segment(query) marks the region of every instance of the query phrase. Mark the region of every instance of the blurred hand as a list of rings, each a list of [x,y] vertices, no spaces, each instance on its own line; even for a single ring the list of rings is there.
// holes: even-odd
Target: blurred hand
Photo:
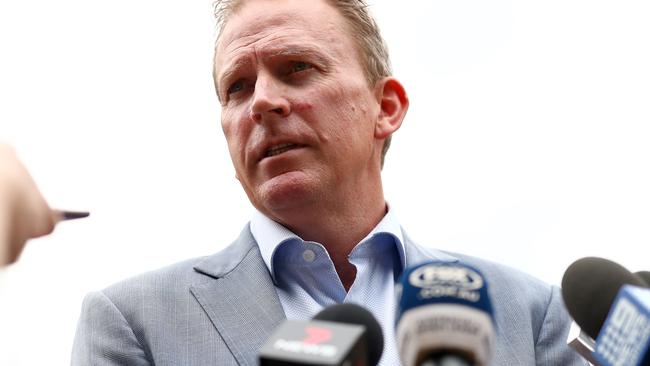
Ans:
[[[45,235],[52,232],[58,219],[58,214],[50,208],[39,191],[35,183],[25,168],[18,159],[12,148],[0,142],[0,267],[14,262],[19,256],[28,239]]]

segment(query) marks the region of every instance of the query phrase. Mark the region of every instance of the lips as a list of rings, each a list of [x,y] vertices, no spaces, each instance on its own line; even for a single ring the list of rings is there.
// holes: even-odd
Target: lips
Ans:
[[[257,149],[258,162],[267,158],[277,156],[289,151],[296,149],[302,148],[308,146],[303,144],[302,144],[285,140],[283,141],[277,141],[268,143],[265,147],[261,147]]]
[[[264,158],[269,157],[281,154],[285,152],[296,148],[300,146],[299,145],[292,143],[284,143],[276,145],[275,145],[269,148],[265,151]]]

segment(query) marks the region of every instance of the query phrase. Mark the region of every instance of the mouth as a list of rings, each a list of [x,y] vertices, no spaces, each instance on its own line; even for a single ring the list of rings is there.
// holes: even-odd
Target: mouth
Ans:
[[[264,154],[264,158],[275,156],[286,152],[294,149],[302,147],[304,145],[300,145],[292,143],[284,143],[272,146],[266,150]]]

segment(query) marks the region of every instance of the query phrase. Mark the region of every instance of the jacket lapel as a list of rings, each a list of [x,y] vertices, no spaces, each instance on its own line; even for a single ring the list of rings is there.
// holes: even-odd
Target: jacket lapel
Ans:
[[[224,250],[206,259],[195,267],[196,271],[205,275],[205,281],[191,287],[190,290],[205,311],[237,361],[241,365],[257,365],[257,352],[269,336],[285,318],[284,313],[267,268],[263,261],[258,247],[247,226],[236,241]]]

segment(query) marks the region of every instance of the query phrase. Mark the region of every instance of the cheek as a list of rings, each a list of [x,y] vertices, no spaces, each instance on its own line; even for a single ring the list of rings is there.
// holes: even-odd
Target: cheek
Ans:
[[[302,112],[309,113],[314,109],[314,104],[311,102],[305,101],[299,100],[301,101],[296,101],[293,103],[293,107],[294,111],[298,112]]]
[[[301,94],[294,96],[291,101],[293,111],[302,116],[305,121],[309,124],[319,137],[319,141],[336,143],[339,148],[345,147],[349,148],[366,139],[372,140],[374,136],[372,96],[364,80],[357,82],[349,80],[343,82],[331,83],[322,83],[307,91],[303,90]]]
[[[221,114],[221,127],[225,137],[229,141],[232,134],[232,130],[234,123],[234,117],[233,113],[222,109]]]
[[[320,85],[319,87],[304,93],[294,99],[292,104],[294,112],[311,117],[310,120],[319,124],[324,124],[322,127],[326,128],[335,125],[340,127],[342,123],[348,123],[358,111],[355,106],[357,95],[341,85]]]
[[[250,125],[243,120],[242,116],[231,112],[227,113],[222,113],[222,121],[221,123],[223,132],[228,144],[229,150],[233,161],[241,159],[246,146],[246,143],[250,134]]]

